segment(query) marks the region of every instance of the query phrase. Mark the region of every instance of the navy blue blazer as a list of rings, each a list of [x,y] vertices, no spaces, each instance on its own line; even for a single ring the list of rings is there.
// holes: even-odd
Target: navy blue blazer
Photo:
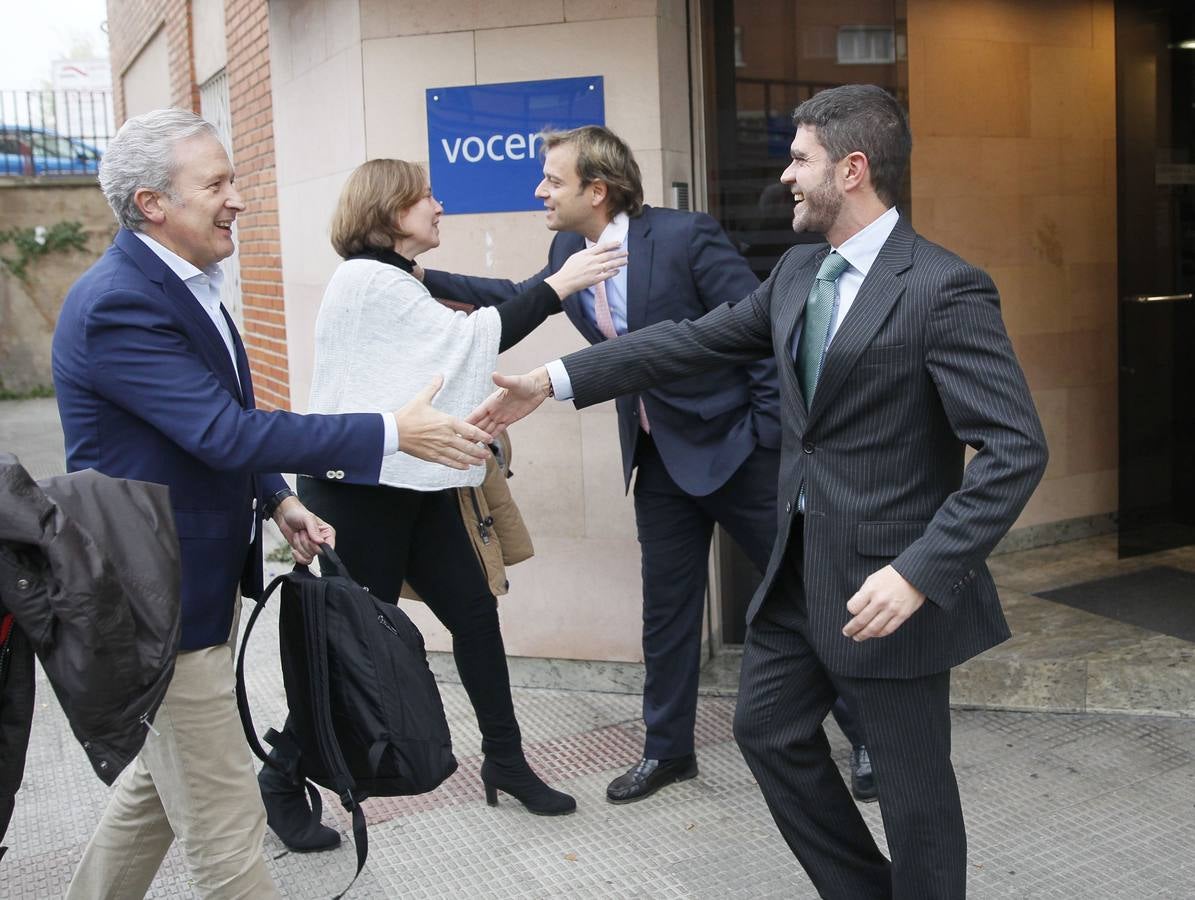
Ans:
[[[770,358],[747,364],[733,364],[646,390],[642,395],[653,438],[669,473],[678,485],[691,496],[705,496],[722,487],[758,445],[779,448],[779,395],[775,360]],[[627,294],[628,331],[633,332],[659,322],[696,319],[720,305],[745,298],[758,287],[759,281],[712,216],[645,206],[642,215],[630,218],[628,235]],[[547,266],[525,282],[463,276],[428,269],[424,282],[434,296],[484,306],[508,300],[557,271],[570,255],[585,246],[582,235],[561,231],[553,238]],[[616,398],[625,483],[629,487],[639,433],[637,393]],[[580,294],[572,294],[562,302],[570,321],[592,345],[606,340],[585,314]]]
[[[227,641],[238,584],[245,596],[258,597],[262,587],[261,512],[264,499],[286,486],[278,472],[343,473],[344,480],[377,483],[384,437],[382,420],[375,414],[312,416],[256,410],[248,362],[242,342],[229,317],[238,365],[234,368],[225,343],[205,311],[181,280],[132,233],[122,229],[104,255],[76,282],[65,299],[53,339],[53,372],[69,471],[91,468],[110,476],[168,485],[182,553],[182,650],[193,650]]]

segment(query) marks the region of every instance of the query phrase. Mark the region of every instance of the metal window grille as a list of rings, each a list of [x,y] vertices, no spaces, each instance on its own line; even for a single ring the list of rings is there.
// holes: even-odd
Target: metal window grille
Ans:
[[[690,211],[690,185],[686,182],[672,182],[671,187],[671,192],[672,208],[683,211]]]
[[[29,176],[96,175],[102,154],[114,132],[112,96],[110,91],[56,90],[18,91],[0,91],[0,176]]]

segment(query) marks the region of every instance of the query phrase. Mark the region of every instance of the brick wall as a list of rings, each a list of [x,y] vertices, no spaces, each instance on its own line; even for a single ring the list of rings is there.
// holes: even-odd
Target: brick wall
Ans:
[[[233,143],[238,183],[248,207],[238,224],[243,306],[243,333],[260,408],[290,408],[289,381],[279,239],[269,58],[267,0],[224,0]],[[124,121],[125,111],[121,76],[160,27],[166,29],[172,101],[178,107],[200,110],[198,86],[195,81],[190,0],[108,0],[108,24],[117,122]]]
[[[170,100],[175,106],[199,111],[198,87],[195,83],[193,66],[190,3],[186,0],[108,0],[107,14],[110,59],[112,67],[115,114],[118,124],[126,118],[122,76],[144,47],[160,28],[165,28],[170,62]]]
[[[267,0],[226,0],[225,6],[233,145],[238,183],[248,208],[239,221],[244,338],[252,369],[258,404],[263,408],[290,408],[288,363],[280,249],[269,56]]]

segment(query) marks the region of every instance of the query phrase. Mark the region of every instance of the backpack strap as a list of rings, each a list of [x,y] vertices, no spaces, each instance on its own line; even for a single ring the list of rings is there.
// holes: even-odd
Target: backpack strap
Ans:
[[[382,758],[391,745],[391,741],[385,737],[374,742],[369,751],[368,758],[369,771],[374,777],[378,777],[380,767]]]
[[[285,573],[274,578],[255,605],[243,633],[237,659],[236,672],[236,696],[238,709],[246,739],[255,755],[265,764],[285,774],[284,768],[272,761],[260,743],[253,723],[248,701],[244,673],[245,656],[250,635],[259,616],[269,598],[283,581],[293,580],[293,573]]]
[[[336,736],[331,713],[330,680],[327,649],[328,645],[327,607],[323,591],[306,593],[302,598],[306,623],[305,636],[310,680],[309,684],[316,740],[322,758],[334,782],[344,808],[352,814],[354,840],[357,858],[357,869],[348,886],[336,898],[343,897],[355,882],[365,864],[368,853],[368,842],[366,821],[355,792],[356,787]],[[322,575],[349,577],[340,560],[330,546],[324,544],[320,550]]]
[[[344,564],[330,544],[321,544],[319,552],[321,559],[320,568],[321,576],[331,577],[340,576],[353,580],[347,571]]]

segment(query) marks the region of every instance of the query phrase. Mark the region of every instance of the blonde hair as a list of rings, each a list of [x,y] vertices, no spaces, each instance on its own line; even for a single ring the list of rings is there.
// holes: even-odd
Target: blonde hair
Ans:
[[[421,200],[428,183],[426,172],[417,164],[395,159],[374,159],[366,162],[353,171],[341,192],[331,224],[331,242],[338,255],[345,259],[368,251],[393,250],[396,240],[409,236],[397,226],[398,216]]]

